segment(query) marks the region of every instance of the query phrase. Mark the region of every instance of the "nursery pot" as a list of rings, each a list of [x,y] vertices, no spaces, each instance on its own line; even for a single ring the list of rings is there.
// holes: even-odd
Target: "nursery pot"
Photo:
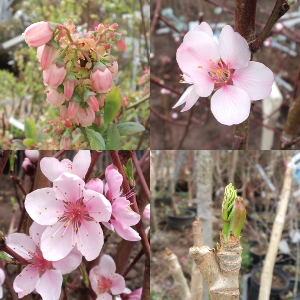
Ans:
[[[165,196],[162,198],[156,198],[155,201],[155,207],[159,207],[170,206],[171,202],[171,198],[169,197],[165,197]]]
[[[250,256],[252,260],[252,263],[255,265],[262,262],[264,260],[267,250],[263,251],[259,249],[259,242],[257,241],[252,241],[250,245]]]
[[[196,213],[190,210],[185,210],[185,211],[184,215],[175,215],[175,213],[174,209],[173,209],[166,211],[167,219],[167,224],[165,228],[181,229],[186,226],[191,224],[195,219]]]
[[[270,296],[270,300],[274,300],[279,298],[277,297],[289,288],[289,275],[279,267],[275,266],[274,268],[273,275],[274,280],[273,278],[272,286],[277,283],[277,286],[272,287],[271,290]],[[257,274],[261,274],[262,270],[262,267],[258,266],[252,269],[251,273],[250,282],[250,286],[248,295],[248,299],[255,300],[257,300],[259,295],[260,283],[257,279]],[[276,283],[273,281],[276,280]]]

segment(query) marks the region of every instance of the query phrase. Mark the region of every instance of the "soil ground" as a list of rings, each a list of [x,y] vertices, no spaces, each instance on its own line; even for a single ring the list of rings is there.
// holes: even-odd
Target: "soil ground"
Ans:
[[[221,124],[215,119],[210,110],[209,100],[205,98],[199,98],[193,113],[193,117],[198,120],[201,124],[192,123],[190,128],[180,149],[231,149],[233,126],[229,127]],[[181,72],[176,61],[176,51],[183,39],[176,41],[172,31],[158,35],[157,30],[167,27],[162,21],[158,21],[151,37],[151,49],[152,53],[151,66],[151,73],[156,80],[170,87],[183,93],[188,85],[179,84]],[[254,60],[264,64],[292,86],[294,82],[299,62],[299,53],[300,45],[296,44],[295,49],[298,55],[294,57],[288,55],[280,50],[263,46],[254,56]],[[152,112],[151,119],[151,149],[176,149],[185,130],[185,126],[179,126],[166,121]],[[151,82],[151,108],[176,122],[187,122],[190,112],[179,112],[183,106],[172,110],[172,106],[178,101],[180,96],[174,93],[166,94],[161,93],[162,88]],[[197,1],[180,0],[176,1],[167,0],[162,2],[162,9],[171,8],[175,17],[182,19],[186,25],[189,21],[198,21],[198,12]],[[260,149],[260,144],[262,128],[259,123],[262,119],[262,101],[256,101],[253,114],[250,120],[249,149]],[[203,20],[213,25],[217,22],[234,26],[234,15],[227,12],[217,15],[213,12],[216,7],[204,1],[200,1],[203,5],[204,16]],[[288,102],[280,109],[280,115],[275,127],[280,130],[284,127],[288,110]],[[269,13],[272,9],[274,1],[261,0],[257,2]],[[257,8],[257,22],[264,24],[267,19],[266,15]],[[284,101],[291,94],[284,87],[279,85]],[[228,9],[234,10],[234,1],[230,0],[225,2]],[[277,148],[279,135],[275,134],[273,149]],[[287,40],[279,43],[291,48],[291,41]],[[290,8],[290,12],[297,10],[298,6],[294,5]],[[152,15],[156,1],[151,1]],[[262,28],[257,26],[257,34]],[[300,28],[298,23],[295,30]],[[174,22],[168,18],[169,23]],[[285,30],[285,34],[291,34]],[[221,4],[221,1],[214,1]]]

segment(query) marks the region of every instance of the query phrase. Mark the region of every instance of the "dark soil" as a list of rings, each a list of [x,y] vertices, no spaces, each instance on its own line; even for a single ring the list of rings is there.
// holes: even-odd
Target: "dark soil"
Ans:
[[[271,288],[274,289],[278,289],[282,288],[286,286],[286,282],[279,276],[277,275],[273,275],[272,277],[272,281]],[[260,282],[261,277],[261,273],[256,273],[254,276],[255,281],[258,283]]]
[[[192,123],[187,133],[183,143],[180,149],[231,149],[233,126],[229,127],[221,124],[215,119],[210,110],[210,104],[208,99],[204,98],[200,98],[193,111],[193,118],[198,120],[201,124]],[[158,21],[151,38],[153,58],[151,60],[151,73],[156,80],[170,87],[183,93],[188,85],[180,84],[179,81],[181,72],[176,61],[176,51],[183,39],[175,40],[172,31],[164,34],[157,34],[156,30],[167,27],[162,21]],[[260,50],[254,55],[254,60],[263,63],[273,71],[275,75],[281,74],[283,79],[293,86],[299,62],[299,55],[295,57],[290,56],[279,50],[262,46]],[[179,126],[168,122],[152,113],[151,118],[151,149],[177,149],[179,142],[185,131],[185,126]],[[151,107],[161,114],[176,122],[188,122],[189,111],[181,113],[180,111],[183,106],[173,110],[172,107],[179,100],[180,96],[174,93],[166,94],[161,93],[162,88],[151,82]],[[162,9],[167,8],[172,8],[175,16],[183,18],[186,24],[190,21],[197,21],[198,17],[198,12],[197,1],[178,0],[178,1],[166,0],[162,2]],[[248,149],[260,149],[261,132],[262,110],[262,101],[256,101],[253,114],[250,120],[249,144]],[[216,15],[214,12],[215,7],[205,1],[200,1],[203,5],[204,16],[203,20],[211,24],[216,22],[234,25],[234,15],[224,12],[220,15]],[[286,120],[288,109],[288,103],[280,109],[280,116],[276,125],[276,129],[282,130]],[[269,12],[271,11],[275,1],[262,0],[258,3]],[[257,8],[257,21],[263,24],[266,22],[266,15]],[[282,86],[278,86],[285,100],[291,94]],[[234,0],[229,0],[225,6],[234,11]],[[279,139],[275,133],[273,149],[276,149]],[[293,5],[289,12],[295,11],[298,5]],[[290,47],[290,41],[287,40],[283,45]],[[152,14],[155,7],[155,1],[152,1]],[[299,53],[299,45],[298,43],[295,50]],[[261,27],[257,27],[257,33],[261,32]],[[219,4],[223,1],[215,1]],[[299,29],[299,23],[295,30]],[[172,24],[172,19],[168,21]],[[285,34],[290,34],[286,30]]]

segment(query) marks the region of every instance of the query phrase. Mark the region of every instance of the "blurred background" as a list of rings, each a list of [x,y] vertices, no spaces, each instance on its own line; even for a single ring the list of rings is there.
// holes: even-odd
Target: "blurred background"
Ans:
[[[261,151],[257,150],[243,151],[210,150],[200,151],[192,151],[186,150],[176,151],[156,150],[152,152],[154,156],[155,188],[152,192],[151,228],[153,232],[151,236],[151,300],[181,300],[179,287],[169,271],[169,266],[166,260],[166,248],[172,251],[178,258],[185,278],[190,286],[193,262],[189,254],[189,248],[193,246],[192,223],[197,215],[201,220],[204,244],[214,249],[219,241],[219,233],[222,229],[222,220],[221,213],[225,187],[231,182],[237,190],[239,196],[243,196],[247,212],[246,220],[241,233],[242,259],[242,264],[239,277],[240,299],[245,300],[256,300],[259,292],[261,268],[269,246],[272,228],[280,201],[280,197],[285,171],[285,163],[290,155],[293,159],[294,166],[292,187],[283,231],[277,254],[270,300],[294,300],[300,291],[299,270],[300,244],[300,225],[299,221],[300,195],[300,151]],[[203,295],[203,300],[209,300],[207,291]]]
[[[196,1],[184,0],[173,1],[169,0],[159,1],[160,0],[151,1],[152,26],[151,24],[151,40],[151,149],[231,149],[233,127],[220,124],[213,116],[210,109],[210,101],[206,98],[200,98],[192,110],[181,113],[182,106],[172,110],[172,108],[189,85],[179,83],[181,71],[178,66],[176,59],[176,52],[186,32],[193,29],[202,21],[209,23],[213,30],[216,37],[218,37],[222,28],[228,24],[234,27],[234,0],[200,0]],[[264,100],[255,102],[254,111],[250,118],[249,133],[249,149],[260,149],[264,150],[277,149],[280,134],[285,124],[299,64],[300,34],[300,11],[299,2],[290,7],[289,11],[276,23],[270,35],[259,50],[254,55],[253,60],[264,64],[273,71],[276,83],[273,87],[272,95]],[[260,32],[274,6],[276,1],[259,0],[257,5],[256,20],[256,34]],[[298,142],[295,148],[300,149]],[[154,15],[158,15],[156,21]]]
[[[21,149],[25,146],[19,141],[26,137],[24,130],[24,122],[36,123],[36,131],[35,139],[38,143],[45,138],[43,128],[47,121],[54,119],[59,112],[57,108],[51,107],[46,101],[45,88],[42,78],[42,70],[36,56],[36,48],[29,47],[24,41],[22,34],[28,25],[42,20],[65,24],[69,19],[73,20],[77,30],[84,33],[101,23],[119,23],[119,30],[123,35],[127,48],[125,52],[114,50],[112,54],[117,58],[119,65],[119,72],[115,83],[122,87],[122,105],[126,113],[126,119],[122,122],[129,121],[138,122],[146,127],[146,132],[132,136],[122,137],[122,149],[147,149],[149,144],[149,101],[144,101],[138,105],[133,105],[140,100],[149,98],[149,81],[147,77],[149,72],[147,31],[150,23],[149,6],[149,0],[103,1],[83,0],[79,2],[74,0],[0,0],[0,92],[1,96],[0,103],[0,148],[5,149]]]

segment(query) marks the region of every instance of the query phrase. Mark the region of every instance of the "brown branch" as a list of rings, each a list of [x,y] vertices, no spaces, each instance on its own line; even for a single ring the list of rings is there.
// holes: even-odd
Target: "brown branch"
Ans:
[[[6,164],[9,157],[12,152],[11,150],[1,150],[3,151],[1,155],[0,156],[0,177],[2,174]]]
[[[161,6],[162,0],[157,0],[155,9],[153,18],[150,29],[150,36],[151,36],[156,25],[159,14],[159,12],[161,8]]]
[[[87,181],[89,177],[92,172],[92,171],[100,156],[102,152],[103,151],[93,150],[92,149],[91,159],[91,163],[86,174],[85,178],[85,182]]]
[[[187,124],[186,123],[185,129],[180,140],[178,145],[176,149],[178,150],[181,149],[183,143],[185,138],[186,138],[190,127],[191,121],[192,123],[192,118],[195,106],[193,106],[190,110],[190,111]]]
[[[135,265],[143,255],[144,254],[144,250],[142,248],[139,252],[128,267],[127,268],[122,275],[125,278],[128,274],[130,271]]]
[[[58,153],[57,151],[53,157],[58,159],[59,158],[68,150],[59,150]]]
[[[124,172],[118,153],[116,150],[109,150],[113,163],[117,168],[119,172],[122,175],[123,179],[122,186],[124,195],[125,194],[129,193],[131,189],[130,188],[129,184]],[[141,219],[140,220],[135,226],[141,238],[141,241],[145,254],[148,260],[150,257],[150,247]],[[132,207],[133,211],[139,214],[139,210],[137,204],[135,195],[133,194],[129,199],[132,204]]]
[[[144,277],[143,280],[143,286],[141,300],[150,300],[150,257],[147,257],[145,261]]]
[[[10,295],[11,295],[12,300],[18,300],[18,297],[16,293],[13,288],[13,286],[8,275],[4,266],[4,264],[0,259],[0,268],[4,271],[5,277],[5,278],[4,282]]]
[[[259,35],[254,41],[250,42],[249,47],[252,53],[255,53],[260,47],[263,42],[269,35],[274,25],[278,20],[281,17],[288,11],[290,7],[286,2],[285,0],[277,0],[272,12],[267,22],[263,28]]]
[[[4,238],[2,236],[0,239],[0,250],[4,251],[5,252],[13,257],[20,263],[24,265],[26,265],[28,264],[27,260],[26,260],[18,254],[11,249],[11,248],[6,245],[6,242]]]

